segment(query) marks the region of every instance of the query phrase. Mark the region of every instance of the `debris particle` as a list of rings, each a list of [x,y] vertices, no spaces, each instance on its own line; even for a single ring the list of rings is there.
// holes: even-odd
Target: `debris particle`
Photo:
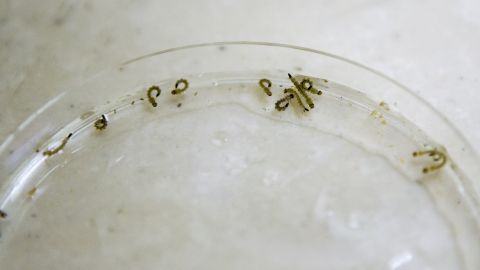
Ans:
[[[373,118],[378,119],[381,124],[386,125],[387,123],[383,115],[383,114],[376,110],[373,110],[370,114]]]
[[[379,104],[379,106],[385,110],[385,111],[389,111],[390,110],[389,106],[386,102],[382,101],[380,101]]]
[[[37,189],[38,188],[34,187],[29,191],[28,190],[27,196],[28,194],[28,197],[32,198],[36,193]]]
[[[0,218],[3,218],[4,219],[8,216],[7,213],[2,210],[0,210]]]
[[[92,111],[88,111],[84,113],[80,116],[81,120],[84,120],[88,118],[89,117],[95,113]]]

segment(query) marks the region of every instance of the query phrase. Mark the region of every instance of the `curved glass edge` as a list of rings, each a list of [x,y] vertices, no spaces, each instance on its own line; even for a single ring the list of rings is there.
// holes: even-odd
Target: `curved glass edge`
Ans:
[[[410,117],[424,114],[424,118],[412,120],[430,136],[441,144],[445,145],[449,152],[460,164],[452,164],[454,169],[458,169],[459,174],[475,180],[465,185],[473,189],[478,199],[480,195],[479,180],[477,179],[480,174],[479,157],[477,153],[459,130],[444,116],[429,103],[398,82],[380,72],[353,61],[336,55],[312,49],[298,46],[265,42],[237,41],[217,42],[190,45],[163,50],[151,53],[122,63],[118,66],[104,71],[91,78],[89,81],[93,81],[106,75],[121,76],[118,71],[146,60],[155,58],[155,56],[168,55],[173,52],[187,52],[202,48],[232,46],[253,47],[270,49],[279,48],[288,49],[297,53],[307,53],[314,56],[322,56],[336,61],[350,68],[350,72],[357,72],[388,85],[388,91],[371,91],[365,82],[354,82],[358,85],[345,84],[364,92],[374,99],[382,99],[394,96],[400,111],[407,119],[413,119]],[[8,175],[4,173],[8,171],[7,167],[11,167],[24,157],[17,155],[12,162],[7,149],[10,144],[20,145],[29,140],[20,134],[26,130],[43,130],[32,120],[45,113],[53,106],[58,106],[59,100],[70,99],[69,95],[81,87],[74,87],[63,91],[34,113],[20,125],[14,133],[10,134],[0,146],[0,177],[5,180]],[[408,107],[410,102],[414,102],[420,106],[417,111],[403,110],[403,106]],[[32,145],[27,145],[32,149]]]

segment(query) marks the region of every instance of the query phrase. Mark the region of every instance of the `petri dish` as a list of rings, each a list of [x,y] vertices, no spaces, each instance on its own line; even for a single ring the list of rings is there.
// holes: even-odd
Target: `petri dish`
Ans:
[[[137,58],[105,71],[76,87],[58,90],[58,95],[29,117],[0,145],[0,211],[0,265],[5,269],[293,269],[480,269],[479,157],[462,135],[438,112],[402,85],[367,67],[328,53],[287,45],[253,42],[221,42],[170,49]]]

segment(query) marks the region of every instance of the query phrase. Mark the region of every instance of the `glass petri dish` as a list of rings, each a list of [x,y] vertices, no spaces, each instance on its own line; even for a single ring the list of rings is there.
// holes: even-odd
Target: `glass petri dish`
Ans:
[[[179,269],[474,269],[480,268],[479,158],[463,137],[441,114],[400,84],[364,66],[331,54],[287,45],[251,42],[222,42],[189,46],[162,51],[134,59],[97,75],[76,88],[59,90],[58,95],[29,117],[0,147],[0,211],[0,264],[3,269],[130,269],[134,268]],[[270,81],[263,88],[259,83],[262,78]]]

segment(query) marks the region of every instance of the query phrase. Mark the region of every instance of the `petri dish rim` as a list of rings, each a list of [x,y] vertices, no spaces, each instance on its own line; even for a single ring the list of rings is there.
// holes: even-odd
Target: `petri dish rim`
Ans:
[[[364,93],[371,98],[375,100],[391,102],[392,98],[397,102],[400,113],[416,125],[430,137],[445,147],[456,162],[455,167],[461,175],[474,180],[466,184],[471,188],[470,192],[474,193],[474,197],[480,198],[480,182],[478,178],[480,174],[480,156],[470,143],[452,122],[426,100],[416,94],[409,88],[397,81],[376,70],[349,59],[323,51],[299,46],[269,42],[247,41],[223,41],[217,42],[195,44],[171,48],[157,51],[125,61],[115,66],[106,69],[87,79],[80,84],[58,90],[56,95],[33,113],[19,125],[15,131],[6,137],[0,145],[0,160],[3,164],[0,168],[0,176],[7,180],[13,168],[18,166],[20,161],[28,156],[22,155],[16,157],[16,162],[9,162],[10,159],[8,148],[17,148],[25,142],[28,132],[38,130],[39,125],[31,124],[38,120],[45,123],[45,119],[38,119],[42,117],[49,119],[45,116],[54,107],[59,107],[60,101],[71,100],[79,100],[78,92],[86,85],[104,78],[120,76],[120,71],[156,58],[180,52],[183,53],[187,52],[191,54],[204,49],[228,46],[234,46],[254,51],[256,49],[266,52],[270,50],[283,49],[302,56],[315,57],[329,61],[335,61],[334,65],[347,68],[349,72],[369,76],[366,80],[372,80],[386,87],[373,92],[368,86],[364,87],[361,81],[358,86],[347,83],[345,84]],[[342,76],[349,80],[350,73]],[[417,115],[422,115],[421,119],[415,119]],[[55,130],[60,130],[58,125]],[[54,134],[51,129],[50,135]],[[413,105],[417,107],[412,109]]]
[[[447,129],[453,133],[456,144],[450,147],[451,137],[445,139],[441,139],[443,134],[430,129],[421,123],[419,124],[430,136],[446,145],[448,151],[455,150],[455,160],[463,165],[467,163],[466,167],[460,166],[460,169],[466,170],[470,180],[472,175],[476,177],[478,171],[477,167],[468,166],[468,164],[479,164],[479,160],[478,155],[460,131],[443,115],[424,99],[418,96],[405,86],[380,72],[348,59],[328,53],[312,49],[290,45],[264,42],[253,42],[241,41],[235,42],[231,42],[219,42],[198,44],[179,47],[154,52],[122,63],[115,67],[99,73],[95,76],[85,82],[86,83],[100,79],[123,68],[127,69],[132,66],[154,58],[176,52],[194,51],[198,49],[207,48],[214,48],[222,46],[258,47],[271,48],[281,48],[296,51],[319,57],[323,57],[333,59],[346,66],[351,66],[369,74],[375,78],[391,85],[388,90],[396,92],[393,95],[403,95],[406,100],[414,100],[423,105],[424,110],[441,120],[435,124],[442,123],[441,129]],[[60,100],[63,100],[71,95],[75,96],[76,92],[80,87],[66,90],[46,104],[43,108],[34,113],[35,116],[47,114],[48,110],[52,107],[58,106]],[[14,139],[5,142],[0,148],[0,158],[3,164],[6,147],[3,147],[14,141],[22,140],[22,138],[13,138]],[[25,121],[15,133],[25,133],[31,122]],[[462,151],[464,155],[456,155],[459,151],[457,145],[462,145],[465,150]],[[369,93],[367,88],[361,88],[370,96],[375,96],[375,93]],[[473,183],[473,188],[471,191],[475,190],[476,183]],[[418,125],[417,121],[411,121]],[[480,207],[477,203],[476,207]]]

